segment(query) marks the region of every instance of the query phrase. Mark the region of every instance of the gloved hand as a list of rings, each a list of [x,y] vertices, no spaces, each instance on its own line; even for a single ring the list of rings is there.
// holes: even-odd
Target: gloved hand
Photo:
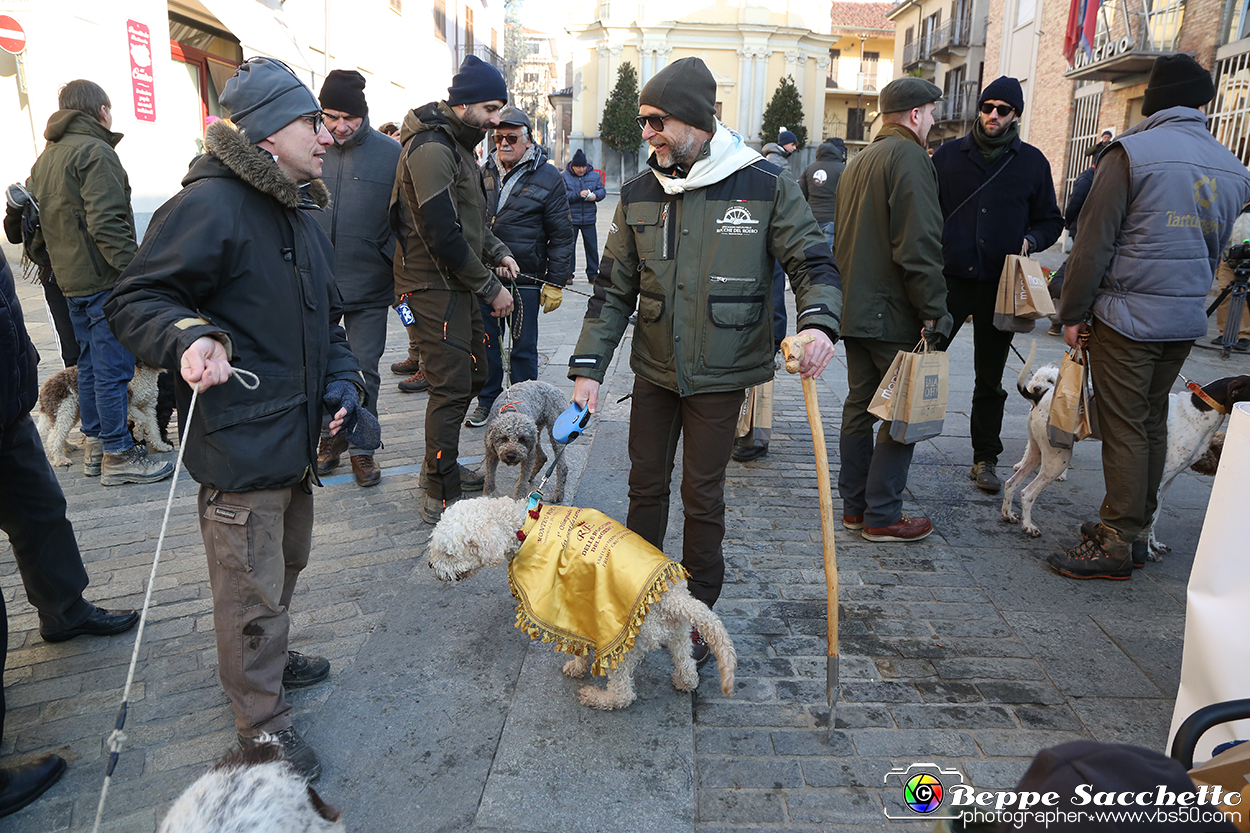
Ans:
[[[937,351],[944,351],[949,344],[949,340],[948,336],[944,335],[936,329],[936,323],[934,319],[924,320],[921,334],[929,349]]]
[[[373,450],[381,446],[380,426],[376,417],[360,405],[360,395],[357,386],[345,380],[337,380],[327,384],[323,402],[332,416],[341,408],[346,410],[341,431],[353,446],[367,450]]]
[[[558,287],[547,285],[543,285],[540,295],[543,313],[549,313],[559,308],[562,302],[562,289]]]

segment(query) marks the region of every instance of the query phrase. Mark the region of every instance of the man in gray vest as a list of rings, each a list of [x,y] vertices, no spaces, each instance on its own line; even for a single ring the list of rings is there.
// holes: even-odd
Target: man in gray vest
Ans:
[[[1142,110],[1145,120],[1116,137],[1101,154],[1092,187],[1081,214],[1081,233],[1069,259],[1058,311],[1068,345],[1075,347],[1086,338],[1103,442],[1102,453],[1106,494],[1100,510],[1101,523],[1087,522],[1080,527],[1083,540],[1076,548],[1047,559],[1054,570],[1070,578],[1128,579],[1145,561],[1146,543],[1136,541],[1156,511],[1158,490],[1166,458],[1168,394],[1194,342],[1208,331],[1205,301],[1219,257],[1242,206],[1250,199],[1250,173],[1208,130],[1205,109],[1215,92],[1210,73],[1186,54],[1158,57],[1151,72]]]
[[[331,192],[331,207],[314,215],[334,245],[334,277],[343,303],[343,323],[351,349],[362,369],[368,410],[376,416],[380,385],[379,362],[385,348],[389,307],[394,300],[392,261],[395,243],[389,220],[389,200],[402,147],[370,126],[364,92],[365,78],[356,70],[333,70],[326,76],[319,98],[326,126],[335,142],[324,155],[322,179]],[[355,480],[361,488],[379,484],[382,472],[373,460],[374,450],[350,447],[344,431],[331,438],[326,418],[318,449],[317,474],[326,476],[338,466],[343,452],[348,451]]]

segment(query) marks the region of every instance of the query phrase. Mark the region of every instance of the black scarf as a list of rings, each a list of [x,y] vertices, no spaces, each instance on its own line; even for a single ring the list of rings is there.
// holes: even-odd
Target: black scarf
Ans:
[[[1018,135],[1018,122],[1014,122],[998,136],[994,137],[988,135],[979,119],[973,125],[972,136],[987,163],[993,163],[1002,154]]]

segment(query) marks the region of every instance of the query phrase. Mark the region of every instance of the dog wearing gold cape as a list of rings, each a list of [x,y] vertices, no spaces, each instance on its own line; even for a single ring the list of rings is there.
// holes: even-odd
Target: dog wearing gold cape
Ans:
[[[608,676],[607,689],[588,684],[578,692],[582,705],[605,710],[624,708],[634,701],[633,672],[648,652],[666,645],[675,665],[672,682],[677,691],[692,692],[698,685],[698,671],[691,653],[691,629],[696,628],[717,660],[723,694],[733,695],[736,650],[720,619],[706,605],[690,596],[684,568],[630,530],[597,510],[545,505],[539,501],[484,497],[459,501],[446,508],[429,541],[429,563],[442,581],[460,581],[483,568],[507,565],[509,586],[517,602],[517,627],[573,656],[562,668],[567,677],[583,678],[587,671]]]

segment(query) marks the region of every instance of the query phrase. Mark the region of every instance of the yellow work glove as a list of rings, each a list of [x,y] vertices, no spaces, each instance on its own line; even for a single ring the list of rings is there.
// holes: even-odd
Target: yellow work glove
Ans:
[[[549,313],[559,308],[562,302],[562,289],[558,287],[548,285],[544,285],[541,290],[541,295],[542,309],[543,313]]]

